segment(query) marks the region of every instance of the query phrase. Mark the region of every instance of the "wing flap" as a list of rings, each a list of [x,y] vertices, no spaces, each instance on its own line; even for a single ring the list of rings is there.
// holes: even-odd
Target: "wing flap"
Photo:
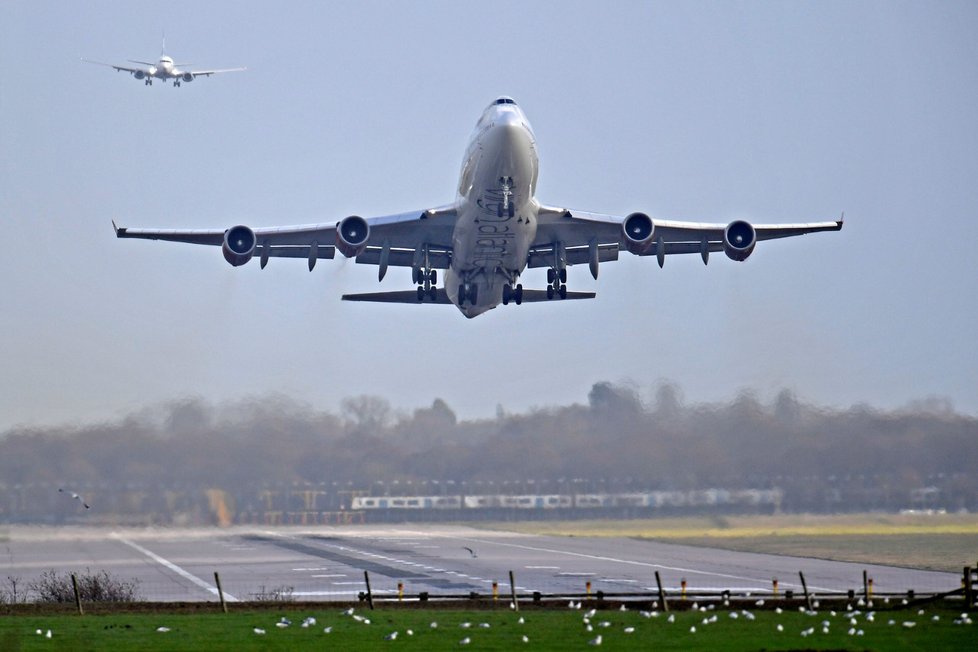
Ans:
[[[596,298],[596,292],[574,292],[568,291],[565,298],[561,299],[558,295],[551,299],[547,297],[547,292],[543,290],[532,290],[524,289],[522,295],[522,303],[549,302],[558,302],[564,300],[575,300]]]

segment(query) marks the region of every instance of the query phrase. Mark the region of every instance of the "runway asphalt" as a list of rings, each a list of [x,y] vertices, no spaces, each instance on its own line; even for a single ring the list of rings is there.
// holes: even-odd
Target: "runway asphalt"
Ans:
[[[675,599],[685,578],[689,592],[730,590],[734,594],[770,592],[773,578],[778,578],[780,590],[801,591],[798,572],[803,571],[810,591],[818,593],[862,588],[862,573],[865,568],[879,593],[948,591],[960,587],[960,577],[955,574],[784,556],[725,551],[624,538],[547,537],[477,529],[463,526],[406,524],[394,526],[354,526],[307,528],[180,530],[98,530],[92,529],[13,527],[6,530],[6,540],[0,538],[0,590],[9,589],[9,577],[18,578],[21,590],[46,570],[81,572],[106,570],[119,579],[138,579],[140,597],[152,601],[216,601],[214,571],[219,572],[225,595],[232,601],[269,597],[284,591],[298,600],[352,600],[365,588],[363,570],[368,571],[375,597],[395,597],[399,581],[407,594],[490,594],[496,580],[502,600],[509,594],[509,571],[514,571],[517,593],[528,596],[535,590],[544,594],[583,593],[589,581],[593,593],[655,591],[655,570],[659,572],[666,589]]]

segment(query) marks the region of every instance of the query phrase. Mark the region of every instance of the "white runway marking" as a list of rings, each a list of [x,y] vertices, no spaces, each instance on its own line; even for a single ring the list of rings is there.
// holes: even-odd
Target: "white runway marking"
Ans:
[[[527,569],[542,570],[559,570],[560,566],[545,566],[533,565],[529,565],[524,567]]]
[[[167,568],[177,574],[214,595],[218,595],[219,593],[216,587],[211,585],[178,566],[147,549],[127,539],[117,536],[117,540],[127,545]],[[238,602],[237,598],[226,592],[224,592],[225,601],[232,602]]]
[[[314,574],[309,577],[316,578],[329,578],[346,577],[348,574]]]

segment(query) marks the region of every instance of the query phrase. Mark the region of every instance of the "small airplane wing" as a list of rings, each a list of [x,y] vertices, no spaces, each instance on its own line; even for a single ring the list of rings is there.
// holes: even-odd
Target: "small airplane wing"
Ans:
[[[584,263],[592,260],[591,247],[595,246],[598,262],[617,259],[618,251],[625,248],[622,225],[627,217],[543,206],[539,213],[537,235],[531,248],[528,266],[533,267],[551,265],[558,245],[563,248],[563,254],[567,265]],[[652,219],[654,241],[661,239],[661,255],[685,254],[723,251],[723,239],[727,224]],[[757,241],[783,238],[823,231],[839,231],[843,225],[843,219],[835,221],[807,223],[753,224]],[[638,255],[660,255],[660,249],[656,246],[651,246]]]
[[[355,294],[346,294],[341,297],[344,301],[390,303],[423,304],[439,304],[452,305],[443,288],[437,288],[435,300],[426,295],[419,301],[417,290],[405,291],[397,291]]]
[[[391,215],[368,218],[369,234],[366,246],[356,258],[358,263],[380,265],[413,266],[418,249],[427,248],[432,268],[447,269],[450,262],[452,233],[456,217],[455,209],[451,205],[429,209]],[[338,222],[253,229],[256,242],[254,256],[264,260],[270,257],[303,258],[334,258]],[[117,226],[112,222],[117,237],[159,240],[222,247],[227,229],[180,230],[170,229],[137,229]],[[383,261],[385,249],[387,260]]]
[[[148,74],[148,71],[144,68],[134,68],[112,64],[92,60],[84,59],[83,57],[82,61],[85,62],[110,67],[118,71],[123,71],[132,73],[141,72]],[[154,64],[144,64],[149,66],[156,65]],[[144,63],[142,62],[132,62],[135,63]]]
[[[236,68],[195,71],[194,70],[183,71],[189,73],[194,77],[209,76],[221,73],[243,71],[248,69],[245,67],[236,67]]]

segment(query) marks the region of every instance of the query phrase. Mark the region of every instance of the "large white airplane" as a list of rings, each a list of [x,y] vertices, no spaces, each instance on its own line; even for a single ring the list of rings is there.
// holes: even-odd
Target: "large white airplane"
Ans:
[[[191,82],[197,77],[214,75],[220,73],[242,71],[247,69],[243,67],[209,70],[183,70],[179,67],[191,64],[176,64],[172,58],[166,55],[165,50],[165,36],[159,60],[154,63],[142,61],[129,60],[129,62],[139,64],[146,67],[136,68],[105,63],[86,59],[81,59],[86,62],[110,67],[118,71],[125,71],[130,73],[138,80],[144,80],[144,85],[152,85],[154,78],[165,82],[172,79],[174,88],[181,86],[181,82]]]
[[[416,290],[343,295],[345,301],[454,304],[466,317],[473,318],[501,304],[593,298],[594,292],[568,292],[566,267],[586,263],[597,280],[600,263],[617,260],[621,249],[640,256],[656,256],[660,268],[668,254],[699,254],[707,264],[710,252],[722,251],[735,262],[748,259],[758,241],[842,229],[843,220],[811,223],[753,225],[743,220],[717,224],[653,219],[641,211],[622,216],[586,212],[540,203],[535,197],[539,165],[536,139],[524,113],[510,97],[499,97],[483,111],[464,155],[455,202],[448,205],[367,219],[354,215],[334,222],[296,226],[253,228],[243,225],[211,230],[134,229],[114,226],[117,237],[162,240],[219,246],[230,265],[240,266],[257,256],[263,269],[271,257],[306,258],[310,272],[320,258],[332,259],[336,249],[360,263],[378,265],[380,281],[391,265],[411,268]],[[519,280],[525,268],[548,267],[548,287],[544,290],[524,289]],[[437,288],[437,270],[444,270],[444,286]]]

